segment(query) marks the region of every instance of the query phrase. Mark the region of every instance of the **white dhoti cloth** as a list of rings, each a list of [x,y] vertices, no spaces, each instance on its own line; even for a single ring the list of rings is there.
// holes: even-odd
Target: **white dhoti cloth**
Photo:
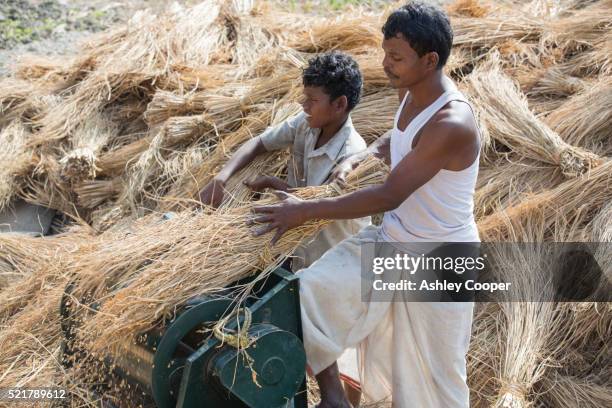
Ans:
[[[298,272],[300,279],[300,294],[304,340],[308,363],[313,372],[317,374],[337,360],[348,347],[358,348],[360,380],[363,393],[369,401],[391,400],[394,408],[461,408],[469,406],[469,391],[466,381],[466,356],[469,346],[473,309],[473,302],[407,302],[395,292],[393,301],[377,302],[362,301],[361,252],[363,243],[381,242],[379,227],[370,226],[332,248],[309,267]],[[376,256],[393,256],[400,251],[386,244]]]

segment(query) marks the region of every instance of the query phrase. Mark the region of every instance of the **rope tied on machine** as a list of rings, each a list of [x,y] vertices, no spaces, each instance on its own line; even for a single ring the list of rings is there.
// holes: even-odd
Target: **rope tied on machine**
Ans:
[[[254,359],[245,351],[257,338],[249,338],[248,332],[251,326],[252,320],[252,314],[249,308],[239,308],[217,322],[213,328],[213,335],[221,342],[221,346],[227,344],[235,348],[244,353],[244,358],[252,373],[252,381],[260,388],[262,388],[257,379],[257,373],[253,367]],[[226,326],[230,319],[234,317],[235,316],[238,321],[238,330],[227,329]],[[244,312],[244,320],[241,326],[239,320],[240,312]]]
[[[213,328],[213,335],[223,344],[227,344],[237,349],[246,349],[252,342],[248,335],[248,331],[250,328],[252,321],[252,315],[250,309],[246,308],[239,308],[230,314],[217,322]],[[238,323],[238,330],[232,330],[225,327],[231,318],[235,316],[238,320],[241,312],[244,312],[244,320],[242,324]]]

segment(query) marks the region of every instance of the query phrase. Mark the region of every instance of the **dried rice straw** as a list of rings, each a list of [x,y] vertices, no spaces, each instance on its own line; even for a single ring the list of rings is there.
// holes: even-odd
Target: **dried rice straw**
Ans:
[[[162,90],[158,90],[149,104],[145,113],[145,117],[150,126],[156,125],[164,122],[174,116],[180,116],[190,114],[194,114],[203,113],[205,106],[206,94],[203,92],[191,92],[184,95]]]
[[[379,17],[362,16],[358,18],[342,19],[334,21],[327,21],[313,25],[305,35],[298,35],[295,39],[291,39],[288,44],[290,47],[299,51],[316,53],[333,50],[337,49],[347,51],[371,47],[379,47],[382,41],[382,33],[378,27],[382,26],[382,22]]]
[[[456,17],[452,19],[452,23],[454,34],[454,38],[453,43],[455,47],[460,46],[476,49],[483,48],[490,48],[496,45],[512,39],[524,41],[539,39],[542,34],[543,29],[541,23],[537,20],[524,15],[514,13],[511,19],[507,16],[499,17],[486,17],[482,18]]]
[[[23,125],[18,121],[14,121],[0,131],[0,146],[2,146],[0,153],[0,163],[2,163],[2,167],[0,167],[0,213],[7,208],[18,191],[18,187],[19,179],[26,176],[27,172],[31,169],[33,163],[31,157],[27,152],[25,148],[29,137],[29,133]]]
[[[508,225],[520,225],[530,219],[538,219],[542,228],[546,230],[552,227],[557,222],[579,225],[590,219],[590,215],[612,199],[612,185],[611,181],[612,167],[612,161],[608,160],[598,167],[583,176],[568,180],[550,190],[541,192],[527,197],[518,204],[484,218],[478,223],[481,239],[485,240],[502,241],[509,239]]]
[[[371,143],[388,130],[390,130],[395,115],[399,106],[397,92],[393,91],[386,91],[364,96],[351,114],[354,126],[361,136],[363,137],[367,144]]]
[[[485,123],[492,138],[525,157],[560,166],[563,174],[569,177],[575,177],[595,167],[602,161],[597,155],[566,143],[560,137],[533,115],[529,109],[527,101],[510,79],[501,73],[496,57],[492,57],[490,64],[478,68],[466,78],[465,83],[468,91],[479,112],[480,116]]]
[[[509,162],[505,159],[480,168],[474,198],[474,212],[475,218],[478,222],[485,217],[512,206],[518,204],[525,195],[545,191],[556,186],[565,180],[558,167],[543,164],[539,162],[525,160]]]
[[[85,179],[92,179],[96,177],[97,165],[97,157],[100,152],[117,133],[117,127],[107,119],[99,114],[91,116],[92,118],[77,128],[70,138],[71,150],[65,153],[59,162],[61,166],[60,175],[61,178],[72,183],[80,182]]]
[[[262,270],[259,280],[272,270],[281,260],[277,256],[286,256],[305,238],[317,232],[326,222],[313,222],[290,231],[276,246],[271,247],[266,239],[253,239],[252,230],[245,224],[251,217],[251,205],[219,212],[212,215],[184,212],[165,222],[148,219],[131,228],[131,233],[118,242],[116,234],[101,237],[99,253],[83,256],[75,265],[81,278],[78,292],[91,294],[96,298],[105,295],[100,313],[85,322],[82,333],[96,333],[103,327],[106,334],[113,334],[104,341],[94,342],[93,349],[110,349],[115,343],[108,343],[108,338],[130,338],[169,316],[177,305],[197,294],[210,293],[221,289],[239,278],[253,274],[257,270]],[[357,168],[348,181],[349,191],[381,182],[384,176],[380,162],[373,159]],[[336,187],[327,185],[302,189],[296,194],[306,199],[339,194]],[[222,268],[217,264],[222,258],[224,264]],[[274,201],[266,198],[260,204]],[[104,258],[106,266],[98,265]],[[155,261],[142,263],[146,259]],[[220,275],[219,270],[227,271]],[[253,254],[260,254],[256,259]],[[110,262],[108,256],[115,260]],[[113,290],[110,294],[106,288]]]
[[[605,155],[612,155],[612,143],[609,139],[612,135],[612,93],[612,78],[606,77],[594,83],[590,87],[570,98],[557,109],[545,118],[545,122],[568,143],[573,145],[600,151]]]
[[[592,378],[577,378],[558,374],[547,376],[540,385],[540,389],[543,394],[543,399],[556,408],[573,408],[577,407],[586,408],[600,408],[612,405],[612,394],[609,380]],[[604,374],[609,378],[611,373]]]
[[[446,10],[450,16],[463,16],[467,17],[476,18],[485,17],[490,11],[490,5],[484,2],[477,0],[456,0],[446,6]]]
[[[511,291],[497,294],[495,298],[498,309],[494,307],[488,309],[489,316],[477,316],[487,321],[475,325],[476,331],[471,344],[471,350],[479,350],[482,346],[484,353],[471,356],[471,370],[483,368],[485,373],[472,373],[472,375],[485,375],[479,381],[491,381],[491,384],[480,384],[481,397],[494,407],[519,408],[530,406],[534,399],[534,386],[543,376],[554,359],[567,346],[567,335],[561,330],[564,321],[562,316],[557,313],[557,305],[554,301],[555,293],[551,278],[554,274],[551,247],[541,244],[545,238],[545,232],[538,224],[538,220],[530,220],[519,226],[508,224],[506,226],[510,232],[509,241],[517,239],[537,243],[531,245],[506,243],[488,247],[497,262],[495,268],[488,269],[485,280],[491,279],[503,282],[513,282]],[[487,370],[493,374],[494,378],[485,377]],[[493,340],[495,346],[485,343]],[[519,270],[515,265],[523,265]],[[482,360],[472,360],[476,357]]]
[[[254,114],[246,118],[242,127],[237,131],[227,135],[220,140],[214,150],[203,165],[186,172],[184,177],[179,180],[176,184],[168,193],[168,197],[174,201],[189,200],[193,200],[198,192],[212,179],[221,166],[228,159],[232,152],[249,139],[263,131],[268,123],[277,124],[300,111],[299,105],[293,104],[285,104],[284,101],[278,103],[277,112],[270,112],[270,110],[265,110],[256,115]],[[171,205],[165,204],[160,208],[165,210],[174,208]]]

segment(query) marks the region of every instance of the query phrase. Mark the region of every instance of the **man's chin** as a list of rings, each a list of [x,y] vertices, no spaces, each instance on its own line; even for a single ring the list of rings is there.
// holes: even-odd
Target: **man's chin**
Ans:
[[[399,88],[400,86],[399,82],[399,78],[394,78],[388,77],[389,81],[389,86],[395,89],[395,88]]]

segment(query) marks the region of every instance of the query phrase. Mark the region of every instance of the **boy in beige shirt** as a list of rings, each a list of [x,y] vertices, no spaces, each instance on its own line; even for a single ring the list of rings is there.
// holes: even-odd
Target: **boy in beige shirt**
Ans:
[[[267,188],[285,191],[293,188],[322,185],[326,182],[335,166],[345,158],[366,149],[366,143],[353,126],[349,112],[358,104],[362,85],[362,78],[357,63],[348,55],[338,52],[332,52],[319,55],[311,59],[303,73],[303,112],[266,131],[242,145],[218,174],[200,193],[202,203],[216,207],[223,201],[225,183],[236,173],[250,163],[259,155],[276,150],[290,148],[291,155],[288,165],[288,175],[287,180],[261,175],[246,183],[252,190],[261,191]],[[356,219],[335,221],[324,229],[315,237],[298,248],[293,255],[292,270],[296,271],[310,265],[333,246],[370,224],[370,216]]]

